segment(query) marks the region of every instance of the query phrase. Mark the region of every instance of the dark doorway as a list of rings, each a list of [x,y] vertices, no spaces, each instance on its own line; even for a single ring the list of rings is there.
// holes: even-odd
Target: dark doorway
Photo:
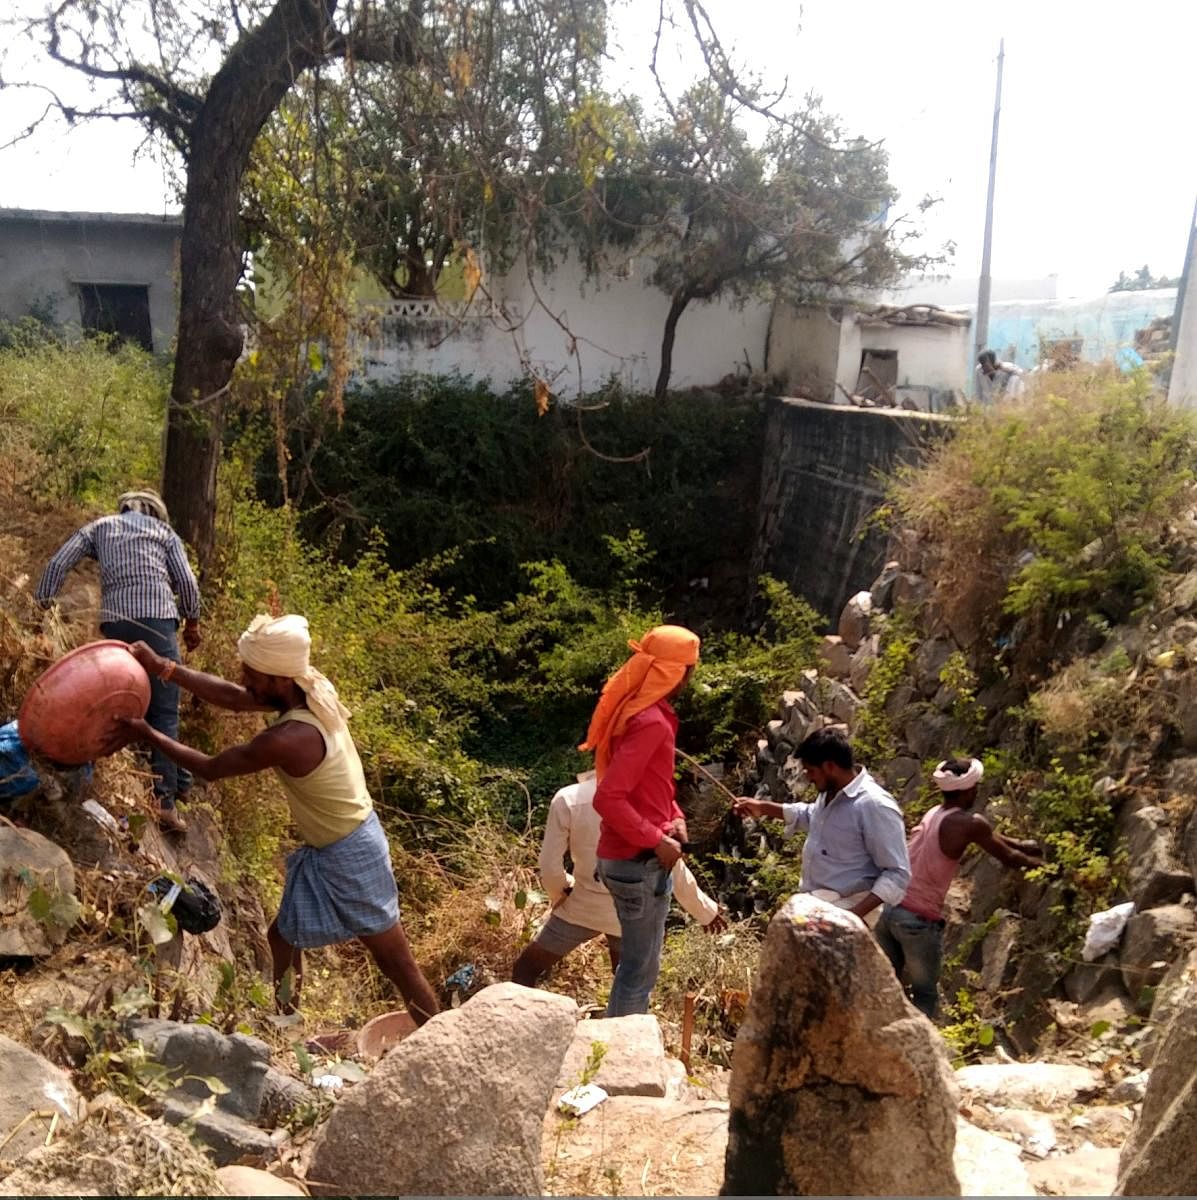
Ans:
[[[149,352],[153,351],[152,333],[147,285],[103,284],[79,283],[82,328],[87,332],[113,335],[114,345],[126,342],[137,345]]]
[[[863,349],[859,375],[856,387],[856,393],[869,399],[890,406],[896,406],[895,392],[898,376],[898,351],[892,350]]]

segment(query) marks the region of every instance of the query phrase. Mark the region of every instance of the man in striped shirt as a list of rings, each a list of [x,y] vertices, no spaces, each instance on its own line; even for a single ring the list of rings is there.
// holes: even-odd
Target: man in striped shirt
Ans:
[[[35,600],[47,609],[63,587],[68,572],[86,557],[97,560],[101,577],[100,632],[107,638],[131,643],[143,641],[164,657],[180,663],[177,633],[181,616],[184,620],[183,641],[190,651],[200,645],[200,596],[181,538],[171,529],[166,507],[155,491],[128,492],[118,500],[118,513],[95,520],[77,531],[57,552],[46,567],[35,593]],[[186,827],[176,810],[176,800],[185,799],[191,785],[191,775],[155,749],[151,758],[161,827],[181,833]],[[173,739],[178,739],[178,685],[151,677],[151,701],[145,718],[152,728]]]

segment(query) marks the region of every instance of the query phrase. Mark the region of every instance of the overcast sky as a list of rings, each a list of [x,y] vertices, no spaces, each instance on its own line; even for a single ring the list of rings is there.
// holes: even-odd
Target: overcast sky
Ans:
[[[1197,104],[1192,96],[1193,49],[1197,44],[1197,3],[1163,0],[1145,8],[1111,0],[1010,0],[987,11],[959,0],[923,0],[913,6],[886,0],[812,0],[803,7],[778,0],[706,0],[713,20],[740,60],[777,82],[788,75],[792,92],[817,91],[853,132],[887,142],[892,177],[911,208],[927,192],[943,199],[924,219],[929,247],[955,241],[954,276],[975,276],[979,269],[997,46],[1004,36],[1006,51],[993,258],[994,278],[1061,277],[1062,295],[1103,292],[1119,273],[1148,263],[1155,274],[1180,274],[1197,188]],[[140,139],[135,129],[108,122],[46,133],[0,154],[0,205],[21,207],[154,212],[174,207],[162,169],[149,155],[133,160]],[[616,11],[617,76],[646,89],[656,3],[633,0]],[[31,100],[0,91],[0,135],[26,120]],[[674,38],[669,61],[672,84],[681,84],[697,66]]]

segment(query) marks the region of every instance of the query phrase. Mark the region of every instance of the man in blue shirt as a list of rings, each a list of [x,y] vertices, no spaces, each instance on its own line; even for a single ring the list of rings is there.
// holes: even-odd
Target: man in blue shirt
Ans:
[[[86,557],[96,559],[101,577],[100,631],[105,637],[129,643],[144,641],[158,653],[176,663],[180,662],[177,633],[181,616],[185,621],[182,640],[190,651],[200,645],[200,595],[181,540],[170,526],[166,507],[157,493],[147,489],[121,495],[117,514],[100,518],[77,531],[51,558],[36,589],[35,600],[47,609],[63,587],[68,572]],[[150,756],[161,827],[179,833],[187,828],[176,810],[176,800],[186,798],[192,777],[156,749]],[[178,686],[167,680],[151,678],[151,701],[145,718],[152,728],[173,739],[178,739]]]
[[[811,734],[795,751],[810,782],[820,791],[814,803],[784,803],[740,797],[733,810],[742,817],[768,817],[783,821],[787,838],[799,830],[806,832],[800,889],[847,909],[871,924],[877,920],[880,904],[898,905],[905,894],[911,874],[903,817],[895,799],[855,762],[850,744],[844,731],[831,727]]]

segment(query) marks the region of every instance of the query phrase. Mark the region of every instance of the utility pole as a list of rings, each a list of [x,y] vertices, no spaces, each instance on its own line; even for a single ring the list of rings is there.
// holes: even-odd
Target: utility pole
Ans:
[[[1177,349],[1186,293],[1194,260],[1197,255],[1197,203],[1195,203],[1192,222],[1190,227],[1189,238],[1172,321],[1169,347],[1173,352]]]
[[[997,63],[997,73],[989,171],[987,200],[982,259],[975,324],[974,360],[987,347],[988,335],[991,281],[991,251],[995,186],[1004,57],[1004,39],[1000,39]]]

